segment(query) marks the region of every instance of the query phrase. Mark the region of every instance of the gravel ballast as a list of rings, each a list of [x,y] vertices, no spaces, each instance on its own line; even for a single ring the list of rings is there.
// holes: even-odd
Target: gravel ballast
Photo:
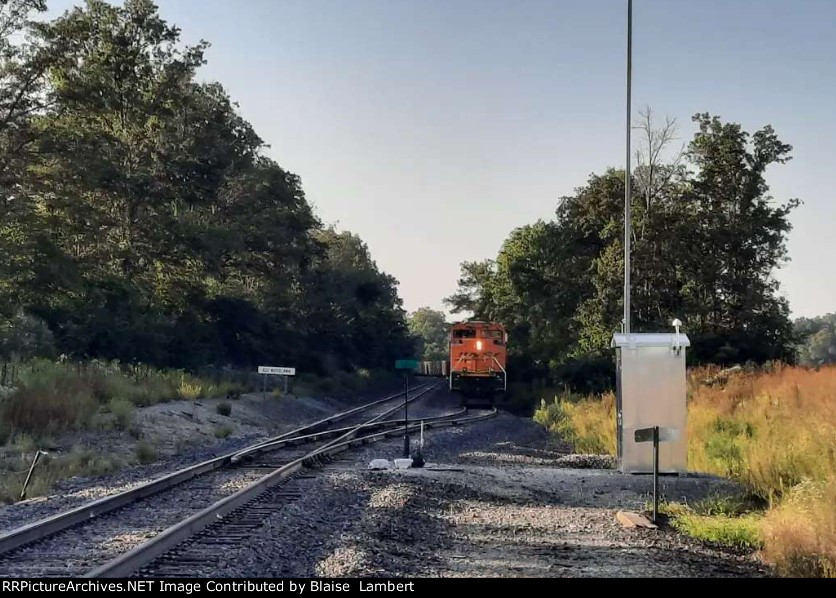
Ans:
[[[613,459],[595,455],[572,455],[569,447],[528,419],[502,413],[492,419],[469,425],[427,430],[423,450],[425,468],[369,470],[371,460],[402,457],[403,438],[392,438],[343,453],[323,469],[311,470],[282,486],[262,525],[242,542],[224,543],[222,550],[207,542],[177,548],[193,555],[187,564],[189,575],[235,577],[555,577],[594,576],[599,577],[666,576],[751,577],[771,574],[752,554],[738,554],[705,545],[669,529],[623,529],[614,518],[618,509],[643,510],[650,498],[651,477],[623,475],[613,469]],[[710,476],[690,475],[661,478],[661,492],[667,499],[692,502],[713,495],[740,491],[732,482]],[[412,421],[457,410],[459,404],[444,389],[409,407]],[[182,570],[176,559],[169,560],[159,572]],[[10,520],[17,507],[0,512]],[[413,433],[410,444],[416,449],[420,437]]]
[[[738,554],[705,545],[669,529],[624,529],[614,520],[620,509],[642,510],[650,499],[651,477],[623,475],[614,470],[592,468],[612,465],[612,460],[589,456],[567,457],[567,446],[554,442],[544,430],[529,420],[504,414],[474,425],[427,432],[424,455],[428,465],[420,469],[369,471],[368,464],[374,458],[393,459],[402,455],[403,439],[390,439],[348,454],[312,478],[298,482],[304,489],[300,498],[276,512],[247,546],[225,551],[219,565],[207,564],[211,573],[225,576],[326,577],[435,577],[439,576],[634,577],[676,576],[745,577],[770,575],[753,555]],[[710,476],[688,475],[661,479],[662,494],[671,499],[693,501],[738,490],[731,482]]]

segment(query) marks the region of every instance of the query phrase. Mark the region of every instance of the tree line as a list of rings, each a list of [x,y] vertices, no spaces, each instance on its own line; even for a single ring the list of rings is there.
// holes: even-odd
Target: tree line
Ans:
[[[688,355],[692,363],[724,364],[795,359],[796,341],[786,300],[779,295],[773,271],[787,260],[786,239],[791,227],[788,216],[799,202],[793,198],[782,205],[774,202],[765,179],[766,168],[789,161],[792,147],[780,141],[771,125],[750,134],[740,126],[704,112],[692,117],[697,129],[691,141],[678,152],[671,152],[676,130],[675,120],[657,127],[648,108],[637,126],[644,133],[636,169],[632,174],[632,328],[635,332],[672,330],[670,321],[679,317],[693,343]],[[454,312],[472,313],[476,318],[501,321],[509,328],[511,369],[524,379],[537,378],[584,387],[602,388],[612,385],[611,335],[622,328],[624,171],[611,168],[590,176],[586,184],[559,200],[554,219],[520,227],[508,236],[495,259],[463,263],[457,292],[446,300]]]
[[[799,360],[802,365],[811,366],[819,366],[836,363],[836,313],[831,313],[823,316],[812,318],[799,318],[793,323],[796,333],[801,342],[799,346]]]
[[[181,45],[179,29],[163,20],[151,0],[126,0],[121,7],[93,0],[49,22],[33,18],[46,8],[44,0],[4,0],[0,6],[0,323],[2,358],[45,350],[78,358],[103,358],[187,368],[211,365],[251,366],[258,363],[292,364],[311,370],[382,367],[413,349],[395,279],[379,270],[359,236],[323,226],[306,199],[300,179],[266,156],[264,143],[220,84],[197,81],[208,44]],[[15,333],[16,327],[40,337],[37,350]]]

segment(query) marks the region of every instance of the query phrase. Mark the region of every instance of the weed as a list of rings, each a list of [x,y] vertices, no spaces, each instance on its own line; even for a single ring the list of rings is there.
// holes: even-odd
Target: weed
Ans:
[[[227,423],[214,428],[214,436],[220,439],[229,437],[234,431],[234,425]]]
[[[111,473],[123,466],[122,460],[113,456],[105,455],[86,447],[74,447],[68,454],[48,454],[41,457],[34,471],[26,492],[26,497],[30,498],[48,493],[57,482],[76,476],[94,477]],[[34,452],[17,452],[17,448],[11,447],[0,468],[0,502],[10,503],[19,500],[23,484],[34,456]]]
[[[673,514],[675,527],[703,539],[739,546],[763,546],[763,555],[786,575],[836,576],[836,401],[836,365],[811,370],[774,364],[759,371],[751,368],[718,372],[716,368],[697,368],[688,371],[688,469],[732,477],[745,484],[750,496],[744,509],[732,502],[715,501]],[[610,395],[585,399],[568,396],[557,398],[551,403],[542,402],[534,418],[550,430],[573,442],[578,450],[600,449],[615,450],[615,414]]]
[[[130,401],[120,398],[113,398],[108,405],[110,411],[114,417],[114,424],[118,430],[129,430],[133,422],[134,412],[134,406]]]
[[[141,441],[137,444],[135,452],[137,460],[141,464],[150,464],[157,460],[158,455],[155,448],[146,442]]]
[[[760,530],[760,523],[764,517],[760,514],[752,513],[740,515],[732,515],[724,513],[706,514],[700,514],[697,509],[693,509],[686,506],[674,504],[666,504],[661,510],[672,517],[672,524],[674,528],[683,533],[704,541],[734,548],[753,550],[761,547]]]

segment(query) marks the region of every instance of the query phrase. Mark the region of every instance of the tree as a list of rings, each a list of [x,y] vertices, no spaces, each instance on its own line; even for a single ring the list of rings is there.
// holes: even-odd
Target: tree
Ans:
[[[320,354],[325,355],[330,366],[373,368],[390,367],[395,356],[411,353],[413,348],[408,332],[402,301],[397,292],[397,280],[379,270],[366,245],[359,237],[347,231],[339,232],[332,227],[317,231],[316,238],[324,250],[323,258],[313,270],[314,279],[308,295],[310,331]]]
[[[828,314],[815,318],[799,318],[794,323],[794,330],[800,341],[799,350],[799,362],[804,365],[811,366],[818,366],[836,363],[836,314]]]
[[[699,113],[694,119],[699,129],[689,147],[688,160],[698,170],[683,197],[689,207],[692,234],[681,251],[684,271],[690,274],[683,287],[682,296],[689,327],[696,332],[695,356],[702,359],[728,363],[749,360],[760,362],[772,359],[792,360],[794,356],[793,338],[787,302],[777,294],[778,284],[771,273],[787,259],[786,235],[792,229],[787,216],[800,202],[794,198],[783,205],[774,206],[763,174],[769,165],[786,163],[790,158],[791,146],[780,141],[770,125],[749,136],[738,124],[722,123],[718,117]]]
[[[643,135],[639,146],[636,151],[637,165],[634,174],[637,192],[645,198],[645,210],[650,213],[653,200],[660,194],[664,192],[666,188],[678,175],[682,175],[681,162],[685,148],[684,144],[671,160],[666,160],[664,153],[667,146],[677,139],[677,120],[667,116],[663,125],[655,125],[652,109],[648,106],[639,113],[639,119],[633,128],[641,131]]]
[[[407,320],[410,334],[418,339],[418,349],[422,359],[428,361],[443,360],[449,356],[449,337],[450,325],[446,320],[444,312],[434,310],[428,307],[421,307],[410,315]]]
[[[12,318],[8,320],[0,320],[0,360],[23,360],[35,357],[54,357],[53,337],[46,323],[21,311]]]
[[[672,318],[684,320],[692,342],[691,358],[699,362],[730,363],[749,360],[794,359],[794,342],[786,302],[778,294],[772,271],[786,259],[785,239],[790,229],[788,215],[798,202],[774,206],[763,176],[767,165],[787,161],[791,147],[780,142],[770,126],[749,135],[738,126],[704,114],[694,117],[698,130],[684,155],[688,168],[677,155],[670,163],[662,159],[664,147],[673,137],[675,122],[670,120],[657,130],[648,111],[643,124],[647,141],[635,177],[641,181],[633,198],[632,321],[634,331],[669,330]],[[612,361],[609,345],[613,332],[620,330],[622,313],[624,172],[610,168],[559,202],[554,220],[521,227],[509,235],[495,260],[463,264],[458,292],[447,300],[454,309],[471,309],[476,317],[499,320],[507,326],[514,340],[508,351],[521,363],[535,369],[548,365],[553,377],[568,370],[581,371],[572,364],[593,364],[596,372],[604,371],[604,360]]]
[[[354,235],[323,229],[304,194],[300,178],[262,155],[263,143],[220,84],[197,82],[197,71],[204,63],[205,41],[189,47],[180,43],[180,30],[164,21],[151,0],[126,0],[120,7],[93,0],[48,23],[30,23],[26,10],[44,8],[40,1],[10,0],[0,4],[0,28],[27,32],[24,43],[0,45],[0,177],[4,183],[0,205],[0,249],[13,258],[0,263],[0,316],[10,317],[21,310],[46,321],[60,351],[77,358],[98,357],[190,368],[213,364],[247,366],[270,361],[291,362],[323,370],[334,367],[375,367],[390,363],[410,342],[395,280],[378,270],[363,242]]]
[[[0,262],[0,319],[12,317],[20,306],[19,290],[23,272],[32,265],[33,250],[28,231],[29,198],[20,185],[26,169],[36,131],[31,123],[33,116],[42,112],[50,104],[51,98],[46,85],[45,73],[50,63],[49,58],[36,43],[18,41],[29,29],[31,13],[47,10],[44,0],[3,0],[0,4],[0,254],[3,258]]]

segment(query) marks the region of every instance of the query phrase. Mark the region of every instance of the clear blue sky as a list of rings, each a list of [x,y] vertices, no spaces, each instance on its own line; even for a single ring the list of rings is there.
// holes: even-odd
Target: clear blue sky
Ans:
[[[301,176],[307,195],[323,220],[362,235],[380,267],[395,276],[409,311],[426,304],[441,309],[443,297],[455,291],[460,261],[494,257],[505,236],[515,227],[553,216],[556,200],[608,166],[624,166],[625,0],[158,0],[162,16],[182,28],[185,42],[205,39],[212,43],[201,77],[222,82],[283,167]],[[657,113],[677,117],[683,141],[694,133],[689,116],[706,110],[751,130],[772,123],[782,140],[794,145],[794,161],[767,172],[776,201],[797,197],[805,202],[794,214],[789,246],[791,262],[777,274],[795,317],[836,311],[836,202],[832,201],[836,182],[836,1],[824,0],[634,0],[634,107],[650,105]],[[53,13],[62,12],[74,1],[48,0]]]

